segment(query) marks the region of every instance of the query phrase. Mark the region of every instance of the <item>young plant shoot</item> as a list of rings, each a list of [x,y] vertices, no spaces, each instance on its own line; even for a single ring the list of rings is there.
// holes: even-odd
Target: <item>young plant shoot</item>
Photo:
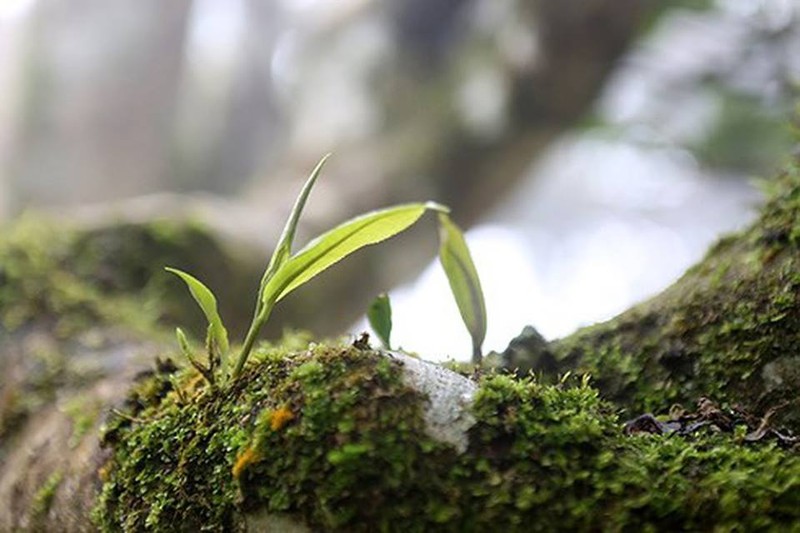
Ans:
[[[478,365],[482,360],[482,346],[486,332],[486,311],[483,293],[478,275],[462,232],[451,220],[447,213],[439,212],[440,246],[439,258],[447,277],[455,300],[462,318],[472,338],[472,363]]]
[[[328,156],[325,156],[317,165],[306,182],[295,203],[261,281],[252,322],[230,375],[235,381],[241,373],[262,328],[268,319],[276,303],[317,275],[344,258],[365,246],[378,243],[403,231],[412,225],[429,209],[445,214],[448,208],[434,203],[410,203],[370,212],[352,219],[319,236],[292,256],[291,250],[298,222],[309,195]],[[173,268],[166,268],[183,280],[205,315],[209,324],[207,342],[209,349],[209,368],[216,368],[215,361],[219,353],[222,358],[221,367],[227,369],[230,363],[227,333],[217,311],[216,300],[212,292],[193,276]]]
[[[370,326],[382,342],[384,348],[390,351],[391,347],[390,341],[392,326],[392,314],[391,303],[388,295],[384,293],[375,298],[368,309],[367,316]]]

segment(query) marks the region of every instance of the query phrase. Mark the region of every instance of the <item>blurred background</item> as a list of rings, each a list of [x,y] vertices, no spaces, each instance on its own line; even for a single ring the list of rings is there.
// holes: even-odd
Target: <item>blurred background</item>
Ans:
[[[28,210],[44,211],[92,226],[175,217],[203,221],[223,238],[250,248],[263,263],[306,174],[326,151],[334,154],[308,206],[299,241],[359,212],[403,201],[435,199],[452,207],[455,220],[464,227],[486,292],[489,326],[486,348],[500,350],[528,323],[550,339],[611,316],[668,285],[721,233],[747,224],[760,200],[753,179],[772,176],[792,151],[792,122],[800,78],[800,3],[796,0],[559,0],[85,0],[0,0],[0,224],[7,226]],[[468,359],[471,346],[442,273],[433,260],[437,247],[435,226],[430,219],[409,234],[359,255],[299,291],[276,324],[311,328],[322,334],[363,329],[358,317],[376,294],[390,290],[394,303],[395,343],[431,358]],[[249,311],[251,304],[216,286],[220,299]]]

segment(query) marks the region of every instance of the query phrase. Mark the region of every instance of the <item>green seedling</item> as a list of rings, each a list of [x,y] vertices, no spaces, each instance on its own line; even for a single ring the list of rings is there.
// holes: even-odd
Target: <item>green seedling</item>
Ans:
[[[176,328],[176,337],[182,353],[192,366],[196,368],[201,375],[202,375],[210,385],[215,385],[215,377],[214,373],[215,367],[215,354],[209,350],[208,357],[208,366],[204,365],[194,357],[194,352],[191,348],[189,341],[187,337],[181,328]],[[211,346],[211,327],[207,335],[207,345]]]
[[[208,337],[209,341],[215,343],[219,350],[223,352],[227,352],[229,348],[229,344],[227,331],[218,312],[217,301],[211,290],[198,280],[189,274],[174,268],[166,267],[166,270],[180,277],[186,284],[191,294],[206,317],[209,325]]]
[[[367,315],[368,320],[371,327],[381,341],[385,349],[390,350],[391,346],[390,340],[392,327],[392,312],[390,300],[388,294],[381,294],[372,302],[368,310]]]
[[[325,156],[317,165],[306,182],[297,199],[262,278],[252,321],[230,376],[234,380],[239,377],[262,328],[267,321],[275,305],[294,290],[339,261],[363,247],[381,242],[403,231],[412,225],[428,210],[446,213],[448,208],[434,203],[410,203],[370,212],[350,220],[319,236],[292,256],[291,250],[299,218],[312,189],[328,156]],[[186,273],[172,268],[166,269],[178,276],[184,281],[208,320],[209,326],[206,344],[209,350],[209,364],[206,368],[213,374],[216,359],[222,358],[220,366],[227,369],[229,348],[226,331],[217,311],[216,300],[212,292],[197,279]]]
[[[482,346],[486,333],[486,309],[480,281],[470,253],[462,232],[450,219],[446,212],[440,212],[439,216],[440,236],[440,247],[439,258],[447,277],[455,300],[462,318],[471,336],[473,349],[472,360],[473,364],[480,364],[482,360]]]

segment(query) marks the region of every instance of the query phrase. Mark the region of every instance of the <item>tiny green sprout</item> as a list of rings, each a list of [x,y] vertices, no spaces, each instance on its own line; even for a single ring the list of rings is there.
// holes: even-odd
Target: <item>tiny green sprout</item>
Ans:
[[[178,276],[184,281],[193,297],[205,315],[209,324],[209,328],[208,332],[209,342],[215,342],[221,352],[228,352],[229,346],[228,335],[218,311],[216,298],[210,289],[197,279],[191,275],[187,273],[171,267],[167,267],[164,269]]]
[[[483,293],[478,275],[462,232],[451,220],[447,213],[441,211],[439,215],[440,237],[440,247],[439,258],[447,277],[462,318],[472,338],[473,353],[472,358],[473,364],[480,364],[482,360],[482,346],[486,332],[486,311]]]
[[[187,337],[181,328],[176,328],[176,336],[182,353],[192,366],[196,368],[201,375],[207,380],[210,385],[214,385],[215,381],[213,370],[213,359],[209,357],[209,366],[207,367],[198,361],[195,357],[190,345]]]
[[[375,298],[369,307],[367,317],[371,327],[381,341],[385,349],[390,350],[391,348],[390,340],[392,327],[392,312],[390,299],[388,295],[384,293]]]
[[[449,212],[447,208],[433,202],[405,204],[369,212],[345,222],[311,241],[294,255],[291,250],[299,219],[312,189],[318,178],[324,164],[329,156],[325,156],[315,167],[301,191],[290,214],[274,252],[262,277],[252,321],[230,376],[235,380],[240,376],[261,330],[268,319],[275,305],[293,291],[336,263],[363,247],[381,242],[403,231],[412,225],[429,209],[443,213]],[[209,353],[209,372],[213,373],[217,360],[222,359],[221,367],[227,367],[228,343],[227,334],[217,311],[216,300],[212,292],[199,281],[190,275],[169,267],[167,270],[181,277],[208,319],[209,331],[207,342]]]

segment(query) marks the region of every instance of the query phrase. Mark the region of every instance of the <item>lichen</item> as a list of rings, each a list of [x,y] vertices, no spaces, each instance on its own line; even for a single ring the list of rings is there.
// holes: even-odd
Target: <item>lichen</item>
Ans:
[[[105,531],[242,530],[248,515],[288,516],[316,531],[505,531],[682,529],[781,528],[800,520],[800,457],[771,445],[745,446],[732,436],[701,432],[686,438],[623,435],[616,411],[586,379],[567,378],[554,385],[492,373],[481,378],[471,409],[476,421],[469,432],[469,448],[463,453],[425,433],[424,397],[403,384],[401,363],[383,354],[346,345],[320,344],[298,352],[262,349],[238,383],[217,390],[193,389],[187,403],[166,388],[197,381],[190,370],[179,371],[175,380],[157,371],[137,387],[155,394],[148,402],[140,397],[109,443],[113,451],[94,515],[97,525]]]

